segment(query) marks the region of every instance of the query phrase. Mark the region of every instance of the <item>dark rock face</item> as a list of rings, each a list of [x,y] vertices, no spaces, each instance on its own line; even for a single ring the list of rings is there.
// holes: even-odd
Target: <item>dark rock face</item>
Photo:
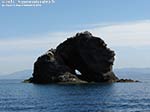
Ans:
[[[57,82],[61,81],[59,80],[59,76],[64,74],[65,72],[69,72],[70,70],[67,66],[59,64],[58,63],[55,59],[54,55],[54,51],[50,50],[47,53],[39,57],[35,63],[34,64],[33,79],[31,80],[35,83],[44,83]]]
[[[112,69],[115,54],[114,51],[110,50],[102,39],[92,36],[92,34],[88,32],[83,32],[85,33],[77,33],[76,36],[69,38],[65,41],[64,42],[57,46],[56,50],[50,50],[45,54],[39,57],[36,62],[35,61],[34,68],[33,77],[31,81],[35,83],[41,83],[62,82],[86,82],[116,82],[118,79],[113,72]],[[82,75],[77,75],[74,70],[78,70],[81,74]]]
[[[114,60],[115,53],[109,49],[102,39],[92,36],[89,32],[86,32],[82,33],[77,33],[75,37],[71,38],[68,39],[59,45],[56,49],[56,53],[55,55],[58,62],[66,65],[74,72],[76,69],[81,72],[82,76],[81,78],[84,80],[88,81],[101,82],[111,80],[115,80],[117,79],[112,71],[112,67]]]
[[[126,83],[135,82],[141,82],[137,80],[127,79],[120,79],[115,82],[125,82],[123,83],[128,82]]]

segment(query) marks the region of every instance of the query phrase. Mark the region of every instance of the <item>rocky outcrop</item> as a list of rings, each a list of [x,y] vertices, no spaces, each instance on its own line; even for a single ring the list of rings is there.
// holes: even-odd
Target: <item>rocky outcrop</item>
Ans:
[[[59,45],[56,49],[56,51],[55,56],[57,61],[61,64],[68,66],[71,70],[73,74],[75,70],[81,71],[79,72],[82,74],[80,78],[89,82],[93,81],[96,82],[102,82],[112,80],[116,80],[117,78],[112,71],[112,66],[114,61],[114,57],[115,55],[114,51],[110,50],[107,46],[103,40],[97,37],[92,36],[92,34],[88,32],[83,32],[85,33],[77,33],[76,36],[68,39]]]
[[[128,82],[126,83],[135,82],[141,82],[137,80],[127,79],[120,79],[115,82],[125,82],[123,83]]]
[[[112,70],[112,68],[114,60],[115,53],[107,47],[106,43],[101,39],[98,37],[93,36],[91,33],[87,32],[82,32],[84,33],[78,33],[73,37],[69,38],[65,41],[59,45],[58,45],[56,49],[52,49],[45,53],[44,55],[40,56],[34,64],[33,78],[30,79],[31,82],[36,83],[45,83],[62,82],[66,82],[64,83],[71,82],[75,83],[96,82],[116,82],[119,80],[115,75]],[[75,72],[77,70],[81,73],[80,75]]]
[[[45,55],[40,56],[34,64],[34,66],[33,77],[32,82],[37,83],[44,83],[57,82],[61,81],[59,79],[60,75],[64,75],[64,73],[69,72],[70,72],[70,68],[65,65],[59,64],[55,58],[54,54],[55,52],[55,50],[49,50],[49,51],[44,54]]]

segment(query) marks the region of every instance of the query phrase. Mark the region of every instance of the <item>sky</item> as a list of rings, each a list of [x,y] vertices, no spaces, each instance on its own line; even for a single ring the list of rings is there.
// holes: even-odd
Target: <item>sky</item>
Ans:
[[[115,51],[116,55],[115,57],[114,68],[126,68],[133,67],[139,68],[150,67],[150,51],[150,13],[149,15],[150,7],[150,0],[54,0],[55,3],[47,5],[40,7],[0,7],[0,73],[5,74],[26,69],[33,69],[33,65],[37,58],[39,56],[46,52],[49,49],[53,47],[54,48],[60,43],[66,39],[73,36],[78,32],[86,31],[90,31],[94,36],[97,36],[103,39],[111,49]]]

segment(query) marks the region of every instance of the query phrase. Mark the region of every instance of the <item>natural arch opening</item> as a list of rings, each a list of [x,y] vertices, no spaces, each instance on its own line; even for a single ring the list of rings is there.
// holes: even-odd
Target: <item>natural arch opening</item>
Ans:
[[[80,71],[76,69],[75,70],[76,75],[82,75]]]

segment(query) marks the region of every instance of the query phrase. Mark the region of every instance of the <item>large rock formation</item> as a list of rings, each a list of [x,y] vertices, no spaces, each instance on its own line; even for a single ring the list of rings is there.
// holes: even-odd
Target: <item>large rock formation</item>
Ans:
[[[83,32],[85,33],[78,33],[73,37],[69,38],[65,41],[59,45],[57,46],[56,50],[51,49],[45,54],[39,57],[35,63],[34,64],[33,78],[31,78],[31,82],[36,83],[42,83],[61,82],[110,82],[114,82],[118,81],[118,79],[114,74],[112,70],[112,68],[114,60],[115,53],[107,47],[106,43],[101,39],[98,37],[92,36],[92,34],[88,32]],[[77,70],[82,74],[78,75],[74,70]]]

